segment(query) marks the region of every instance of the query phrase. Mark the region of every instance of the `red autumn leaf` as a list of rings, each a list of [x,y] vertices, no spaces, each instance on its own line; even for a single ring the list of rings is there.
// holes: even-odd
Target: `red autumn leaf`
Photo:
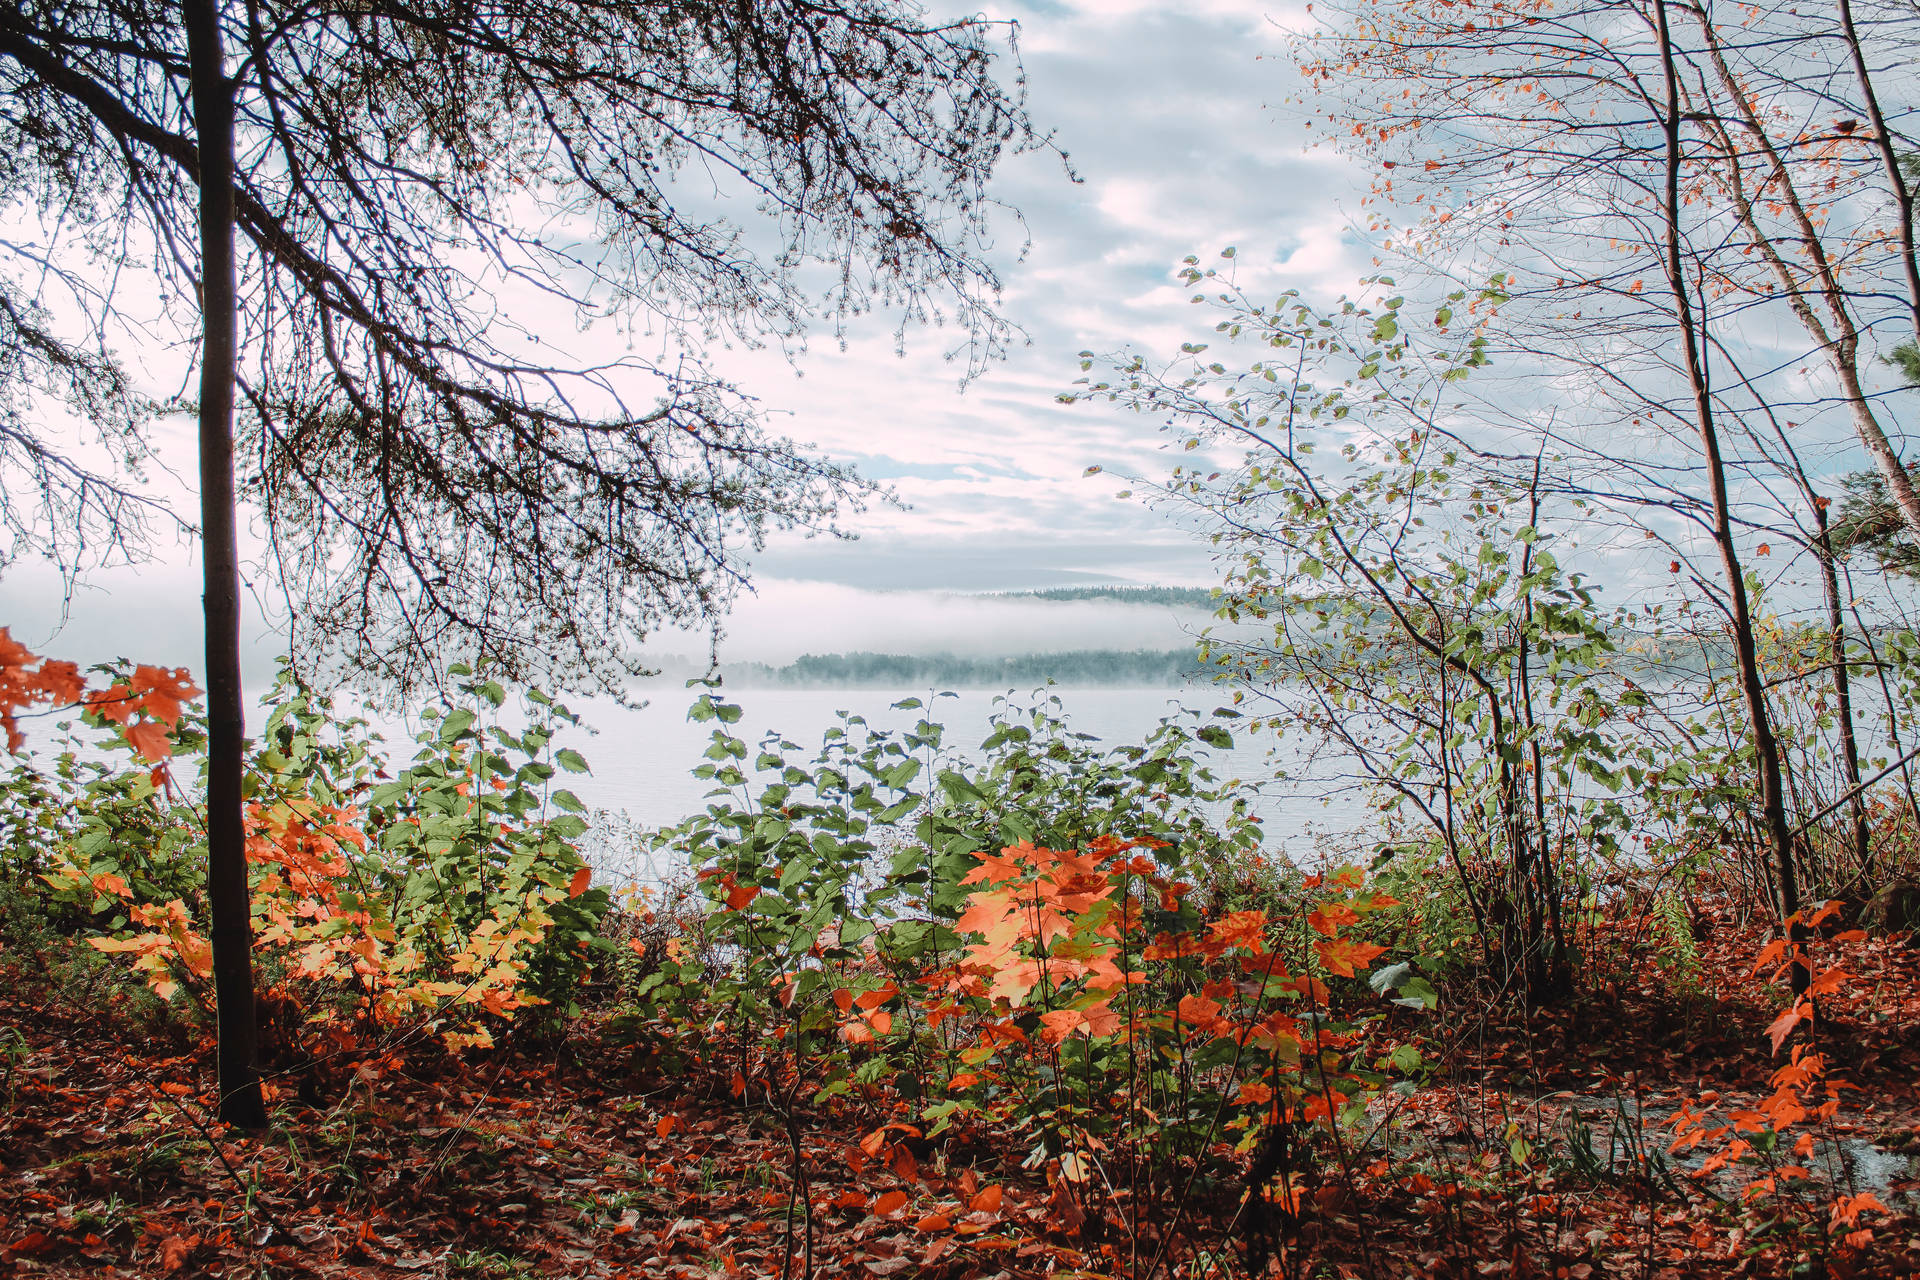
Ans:
[[[1315,943],[1316,950],[1322,962],[1330,972],[1345,977],[1356,977],[1356,970],[1369,968],[1373,960],[1385,952],[1386,947],[1345,939],[1332,939]]]
[[[969,1208],[976,1212],[997,1212],[1001,1205],[1004,1193],[1000,1185],[992,1185],[982,1189],[969,1201]]]
[[[1820,974],[1811,981],[1807,994],[1815,997],[1832,994],[1842,989],[1853,976],[1838,965]]]
[[[974,855],[981,863],[962,879],[961,884],[985,883],[998,884],[1021,877],[1028,866],[1033,864],[1037,852],[1032,845],[1024,842],[1004,849],[998,854],[982,853]]]
[[[172,746],[166,725],[154,720],[145,720],[125,726],[123,736],[138,757],[150,763],[158,763],[169,758],[172,753]]]
[[[592,879],[592,869],[587,867],[582,867],[574,873],[569,883],[569,897],[578,897],[590,887]]]
[[[726,901],[729,908],[735,910],[743,910],[758,894],[757,886],[737,884],[730,875],[726,882],[728,887]]]
[[[1112,1007],[1110,1000],[1088,1008],[1083,1011],[1084,1024],[1089,1035],[1099,1037],[1109,1036],[1117,1033],[1122,1023],[1121,1013]]]
[[[673,1132],[677,1124],[677,1117],[671,1114],[661,1116],[655,1127],[656,1135],[660,1138],[666,1138]]]
[[[1774,1054],[1778,1054],[1785,1040],[1802,1020],[1802,1015],[1798,1007],[1781,1014],[1768,1028],[1768,1032]]]
[[[1258,910],[1246,910],[1231,913],[1209,925],[1209,933],[1213,940],[1225,946],[1238,946],[1257,953],[1264,950],[1265,928],[1267,921],[1266,913]]]
[[[70,704],[79,701],[84,685],[84,679],[74,662],[49,659],[42,661],[34,682],[38,688],[50,701],[61,704]]]
[[[896,1189],[882,1194],[872,1205],[871,1211],[875,1216],[889,1217],[897,1213],[908,1203],[909,1197],[906,1192]]]
[[[1176,1009],[1176,1017],[1178,1021],[1204,1028],[1212,1027],[1218,1020],[1218,1015],[1222,1007],[1218,1002],[1199,995],[1188,995],[1181,999]]]
[[[130,691],[144,710],[170,727],[176,724],[183,710],[182,704],[201,693],[200,689],[192,684],[188,672],[183,668],[168,669],[141,664],[137,667],[130,681]]]
[[[1832,1220],[1836,1223],[1844,1222],[1849,1227],[1855,1226],[1861,1213],[1871,1211],[1887,1214],[1891,1212],[1871,1193],[1863,1193],[1843,1198],[1835,1202],[1832,1211]]]
[[[944,1214],[936,1212],[920,1219],[913,1224],[915,1230],[923,1232],[944,1231],[950,1229],[952,1224],[949,1218]]]
[[[967,910],[955,922],[954,927],[957,932],[989,935],[1011,914],[1013,904],[1006,895],[982,892],[971,896]]]
[[[1352,908],[1340,903],[1328,903],[1310,913],[1308,923],[1316,931],[1329,938],[1336,937],[1341,928],[1358,922],[1359,916]]]
[[[184,1238],[176,1235],[167,1237],[159,1243],[159,1258],[162,1271],[170,1273],[181,1269],[185,1264],[194,1247],[200,1242],[197,1235]]]
[[[117,874],[105,873],[93,876],[91,882],[97,893],[110,894],[125,898],[131,898],[131,890],[126,880]]]
[[[1041,1034],[1042,1038],[1053,1044],[1060,1044],[1070,1037],[1082,1024],[1083,1019],[1080,1010],[1069,1008],[1050,1010],[1041,1016],[1042,1029]]]

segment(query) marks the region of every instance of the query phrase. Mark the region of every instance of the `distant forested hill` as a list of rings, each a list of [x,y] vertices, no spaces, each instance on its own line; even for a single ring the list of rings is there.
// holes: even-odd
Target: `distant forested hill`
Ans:
[[[1205,675],[1193,648],[1162,650],[1090,650],[975,658],[949,654],[911,655],[862,652],[804,656],[784,666],[755,663],[727,663],[721,671],[728,684],[742,687],[947,689],[1038,687],[1050,679],[1059,684],[1084,687],[1175,686]],[[659,658],[660,679],[683,679],[705,674],[704,669],[681,657]]]
[[[1105,601],[1167,607],[1197,608],[1211,612],[1218,606],[1211,589],[1151,586],[1089,586],[1045,589],[1019,592],[992,593],[988,598],[1024,598],[1058,602],[1089,601]]]

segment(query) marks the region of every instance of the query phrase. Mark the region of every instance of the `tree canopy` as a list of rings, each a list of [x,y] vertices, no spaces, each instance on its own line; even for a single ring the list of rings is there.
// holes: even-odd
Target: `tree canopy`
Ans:
[[[831,529],[835,508],[866,491],[857,477],[763,430],[754,402],[712,369],[705,353],[716,342],[800,344],[810,324],[892,305],[906,322],[949,319],[970,337],[973,360],[992,356],[1010,335],[994,304],[987,181],[1007,149],[1039,145],[1009,67],[1011,29],[975,19],[940,24],[893,0],[753,4],[517,0],[507,6],[218,4],[215,11],[234,99],[241,489],[260,504],[301,654],[340,654],[355,670],[404,687],[427,678],[446,651],[476,653],[571,683],[611,687],[637,667],[633,644],[656,626],[711,618],[742,580],[741,552],[776,528]],[[111,317],[135,268],[152,268],[168,312],[190,313],[200,277],[194,219],[199,166],[185,29],[171,6],[30,0],[0,9],[0,200],[40,214],[41,238],[0,248],[1,361],[10,398],[28,374],[65,381],[87,416],[134,440],[142,405],[113,362]],[[94,537],[138,541],[126,497],[58,451],[13,408],[0,422],[14,542],[41,516],[88,523]],[[629,348],[610,359],[571,360],[531,316],[544,310],[617,324]]]

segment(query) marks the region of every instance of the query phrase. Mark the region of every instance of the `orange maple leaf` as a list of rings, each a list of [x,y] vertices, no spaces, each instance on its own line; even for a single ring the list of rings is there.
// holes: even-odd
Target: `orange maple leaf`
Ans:
[[[138,757],[150,763],[159,763],[169,758],[173,752],[167,726],[153,719],[125,725],[122,731],[125,739]]]
[[[1385,947],[1353,940],[1337,938],[1316,942],[1315,947],[1322,962],[1330,972],[1345,977],[1356,977],[1356,970],[1369,968],[1374,959],[1387,951]]]
[[[1770,1024],[1768,1031],[1773,1053],[1777,1054],[1785,1040],[1803,1019],[1801,1008],[1798,1006],[1783,1013]]]
[[[1041,1037],[1053,1045],[1063,1043],[1082,1025],[1083,1019],[1081,1011],[1070,1008],[1049,1010],[1041,1016]]]
[[[1219,1002],[1200,995],[1189,995],[1182,998],[1175,1011],[1178,1021],[1190,1024],[1204,1030],[1213,1031],[1225,1021],[1217,1017],[1222,1007]]]
[[[78,702],[84,686],[84,680],[76,664],[68,661],[44,660],[35,679],[35,684],[51,701],[64,704]]]
[[[998,854],[986,853],[974,854],[980,863],[961,880],[962,885],[984,882],[995,884],[1022,877],[1034,862],[1037,851],[1030,843],[1024,842],[1003,848]]]
[[[192,684],[189,674],[185,668],[167,669],[143,664],[137,666],[130,682],[130,692],[136,696],[142,709],[171,727],[176,724],[183,710],[182,703],[200,694],[201,690]]]
[[[1232,913],[1212,923],[1208,929],[1213,940],[1227,946],[1239,946],[1256,953],[1263,953],[1267,918],[1266,913],[1258,910],[1245,910]]]
[[[976,933],[985,936],[993,935],[996,929],[1011,914],[1013,904],[1009,895],[999,893],[981,892],[970,897],[968,909],[955,921],[954,929],[961,933]]]
[[[1311,912],[1308,919],[1310,926],[1318,932],[1329,938],[1337,936],[1340,928],[1355,923],[1359,920],[1358,914],[1347,905],[1338,903],[1327,903]]]

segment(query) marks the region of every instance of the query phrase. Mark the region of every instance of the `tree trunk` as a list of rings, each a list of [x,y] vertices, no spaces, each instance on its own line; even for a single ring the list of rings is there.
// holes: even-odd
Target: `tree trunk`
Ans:
[[[1774,862],[1782,918],[1795,919],[1800,909],[1792,836],[1786,818],[1779,748],[1771,727],[1746,588],[1731,525],[1730,500],[1701,345],[1696,332],[1691,290],[1682,263],[1680,228],[1681,111],[1677,70],[1665,0],[1656,0],[1655,14],[1666,88],[1666,165],[1664,198],[1666,269],[1680,333],[1684,367],[1688,377],[1712,500],[1714,538],[1726,578],[1739,678],[1754,741],[1763,826]],[[1803,964],[1792,965],[1791,982],[1796,995],[1804,994],[1811,978]],[[1789,930],[1796,941],[1805,935],[1797,922]]]
[[[183,15],[189,47],[193,110],[197,137],[203,331],[200,396],[198,409],[208,729],[207,817],[208,885],[218,1036],[219,1117],[245,1128],[264,1128],[268,1120],[255,1063],[257,1035],[251,955],[252,941],[242,793],[244,718],[241,684],[233,435],[234,392],[237,356],[237,305],[234,254],[234,106],[232,85],[225,72],[216,0],[183,0]]]
[[[1834,322],[1832,332],[1817,318],[1778,240],[1761,232],[1739,178],[1744,148],[1734,146],[1723,125],[1709,116],[1709,127],[1719,129],[1728,168],[1726,174],[1753,247],[1770,264],[1781,286],[1782,295],[1829,362],[1846,399],[1858,438],[1872,457],[1890,497],[1911,530],[1920,537],[1920,499],[1858,376],[1860,337],[1839,272],[1825,251],[1818,224],[1797,190],[1788,163],[1767,132],[1750,94],[1722,56],[1715,28],[1704,8],[1692,8],[1718,77],[1750,138],[1752,157],[1763,160],[1778,198],[1797,224],[1812,274],[1812,283]],[[1895,190],[1895,200],[1905,229],[1902,240],[1916,327],[1920,334],[1920,271],[1912,256],[1911,199],[1902,183],[1897,160],[1883,142]],[[1845,0],[1841,18],[1877,130],[1885,130]],[[1663,57],[1671,63],[1670,48],[1663,35]]]
[[[1837,344],[1829,353],[1829,362],[1841,384],[1858,437],[1869,452],[1892,500],[1913,534],[1920,538],[1920,498],[1900,457],[1872,410],[1867,394],[1859,381],[1852,352],[1843,353]]]
[[[1815,551],[1820,564],[1829,625],[1829,647],[1840,739],[1843,782],[1851,794],[1849,809],[1852,848],[1856,873],[1865,879],[1872,865],[1869,826],[1860,789],[1861,781],[1858,746],[1854,727],[1850,676],[1846,655],[1844,615],[1825,508],[1817,499],[1813,504],[1817,531]]]
[[[1920,251],[1916,250],[1914,197],[1901,167],[1899,153],[1879,102],[1873,79],[1854,20],[1850,0],[1839,0],[1838,7],[1845,39],[1861,93],[1861,98],[1873,135],[1873,140],[1888,181],[1889,194],[1894,204],[1895,220],[1904,276],[1908,291],[1907,305],[1916,342],[1920,344]]]

